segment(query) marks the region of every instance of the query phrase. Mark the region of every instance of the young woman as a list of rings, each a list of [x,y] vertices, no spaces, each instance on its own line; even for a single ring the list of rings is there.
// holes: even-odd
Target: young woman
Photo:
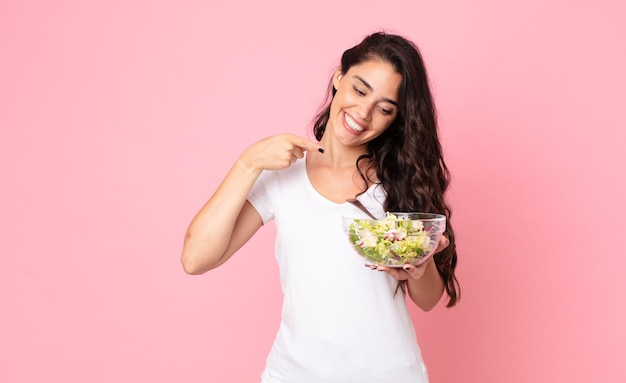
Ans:
[[[423,310],[431,310],[446,291],[449,308],[458,301],[458,285],[454,273],[457,259],[453,231],[449,221],[434,257],[418,267],[392,268],[364,264],[349,243],[342,225],[342,216],[361,213],[347,199],[356,197],[372,212],[401,211],[434,212],[451,216],[444,197],[449,177],[438,138],[435,110],[423,61],[415,44],[400,36],[376,32],[344,53],[339,67],[332,77],[327,105],[317,116],[313,129],[317,143],[290,133],[272,136],[254,144],[242,153],[220,186],[192,221],[186,235],[182,256],[185,272],[200,274],[224,264],[267,220],[273,219],[277,228],[276,250],[284,299],[281,323],[261,378],[263,383],[346,383],[415,383],[428,381],[403,292],[408,292],[410,299]]]

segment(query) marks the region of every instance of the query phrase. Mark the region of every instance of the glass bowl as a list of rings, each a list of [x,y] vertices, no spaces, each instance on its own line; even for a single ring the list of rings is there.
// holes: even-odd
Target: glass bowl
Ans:
[[[343,216],[343,222],[349,241],[358,254],[371,263],[391,267],[401,267],[406,264],[411,264],[417,266],[425,262],[436,250],[441,235],[445,232],[446,224],[446,216],[438,214],[414,212],[408,213],[394,213],[387,213],[385,218],[376,220]]]

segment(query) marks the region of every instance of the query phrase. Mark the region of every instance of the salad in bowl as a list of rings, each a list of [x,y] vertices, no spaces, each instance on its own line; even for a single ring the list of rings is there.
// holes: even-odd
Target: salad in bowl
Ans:
[[[371,263],[391,267],[401,267],[406,264],[411,264],[417,266],[423,263],[431,257],[436,249],[441,236],[445,231],[447,218],[443,215],[430,213],[388,213],[382,219],[368,219],[349,217],[344,217],[344,226],[350,242],[358,254]]]

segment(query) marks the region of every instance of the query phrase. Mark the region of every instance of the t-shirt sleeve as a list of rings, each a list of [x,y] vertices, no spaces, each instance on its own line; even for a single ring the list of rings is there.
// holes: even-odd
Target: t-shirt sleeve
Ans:
[[[268,221],[273,218],[274,214],[272,203],[268,189],[269,182],[271,179],[273,172],[269,171],[263,171],[256,181],[248,195],[247,199],[257,211],[261,217],[264,224]]]

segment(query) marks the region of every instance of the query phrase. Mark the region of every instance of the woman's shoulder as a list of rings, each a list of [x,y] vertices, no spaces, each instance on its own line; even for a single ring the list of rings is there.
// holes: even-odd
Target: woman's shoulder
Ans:
[[[297,161],[289,167],[281,170],[264,170],[259,177],[261,182],[262,182],[267,186],[284,186],[291,183],[302,181],[302,177],[306,176],[305,160],[303,159]]]

